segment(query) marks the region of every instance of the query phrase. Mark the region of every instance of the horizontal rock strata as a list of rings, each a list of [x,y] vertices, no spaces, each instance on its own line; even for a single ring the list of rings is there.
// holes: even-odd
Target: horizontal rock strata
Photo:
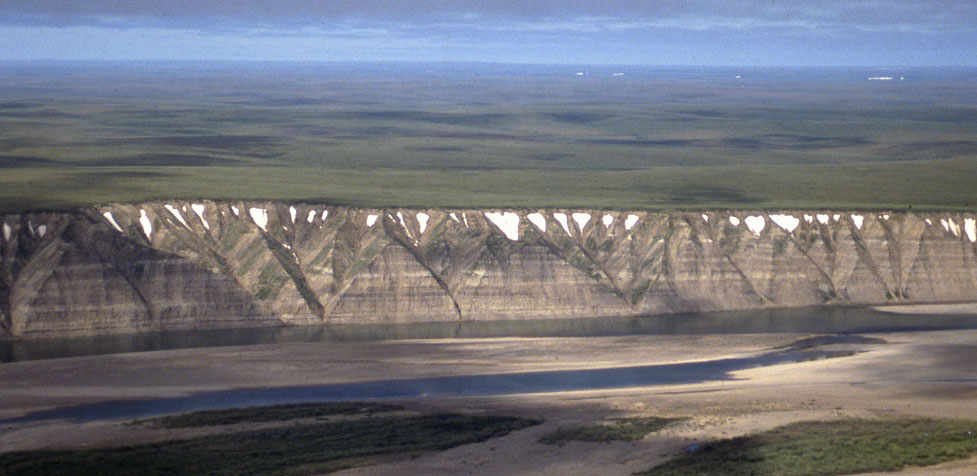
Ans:
[[[943,302],[977,299],[977,234],[974,214],[824,211],[767,211],[671,212],[564,210],[446,210],[370,209],[264,202],[168,202],[107,205],[70,213],[39,213],[3,216],[0,240],[0,337],[25,337],[286,324],[411,322],[430,321],[599,317],[814,305]]]

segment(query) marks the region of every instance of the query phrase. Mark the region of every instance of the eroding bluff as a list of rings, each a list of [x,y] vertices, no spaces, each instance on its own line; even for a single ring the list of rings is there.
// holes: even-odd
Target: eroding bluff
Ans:
[[[917,303],[977,300],[977,231],[974,214],[825,211],[771,211],[671,212],[560,210],[465,210],[363,209],[304,204],[257,202],[169,202],[105,205],[69,213],[37,213],[3,216],[0,252],[0,337],[23,337],[290,324],[399,322],[594,317],[835,304]]]

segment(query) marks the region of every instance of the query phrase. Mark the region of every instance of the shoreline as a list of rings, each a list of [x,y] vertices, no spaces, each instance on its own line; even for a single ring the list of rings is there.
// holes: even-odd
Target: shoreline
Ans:
[[[952,315],[977,315],[977,302],[955,302],[953,303],[932,303],[910,304],[898,304],[874,306],[867,306],[870,308],[877,311],[893,314],[929,314]]]
[[[809,361],[736,371],[729,380],[623,389],[483,397],[395,400],[410,411],[510,415],[546,419],[546,423],[494,440],[423,455],[415,459],[344,472],[338,474],[478,474],[625,474],[646,469],[694,443],[761,431],[792,421],[852,417],[882,418],[908,416],[977,419],[977,410],[972,403],[977,394],[971,363],[977,354],[977,330],[864,334],[885,340],[886,344],[832,345],[825,348],[859,350],[850,357]],[[408,378],[554,369],[600,368],[627,365],[691,361],[762,353],[818,334],[740,334],[734,335],[634,336],[578,338],[499,338],[267,345],[149,352],[14,363],[0,366],[0,416],[10,417],[41,409],[116,400],[185,395],[211,390],[374,380],[387,377]],[[135,428],[124,422],[73,423],[59,421],[4,425],[0,445],[8,451],[22,449],[98,447],[187,436],[178,432]],[[634,442],[591,444],[573,442],[559,448],[535,443],[541,435],[565,426],[597,423],[634,416],[690,417],[689,422]],[[971,474],[977,467],[977,461],[955,462],[951,474]],[[918,474],[942,474],[932,467]]]
[[[495,338],[548,338],[693,335],[701,334],[732,335],[758,333],[855,333],[977,328],[977,301],[940,304],[904,304],[885,306],[870,306],[843,304],[722,311],[586,318],[561,318],[526,320],[493,320],[457,322],[431,321],[404,323],[361,323],[285,324],[263,326],[49,337],[0,339],[0,365],[23,361],[197,348],[246,346],[250,345],[343,342],[371,342]]]

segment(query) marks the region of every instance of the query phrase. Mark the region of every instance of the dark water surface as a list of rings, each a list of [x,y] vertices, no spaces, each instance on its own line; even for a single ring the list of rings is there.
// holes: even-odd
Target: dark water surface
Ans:
[[[0,362],[8,362],[134,352],[225,346],[266,344],[411,339],[509,337],[560,337],[593,336],[758,333],[855,333],[977,328],[977,315],[917,314],[906,315],[880,312],[868,308],[846,307],[809,307],[785,309],[676,314],[628,318],[559,319],[508,321],[479,321],[396,324],[375,324],[265,327],[261,328],[163,332],[0,342]]]

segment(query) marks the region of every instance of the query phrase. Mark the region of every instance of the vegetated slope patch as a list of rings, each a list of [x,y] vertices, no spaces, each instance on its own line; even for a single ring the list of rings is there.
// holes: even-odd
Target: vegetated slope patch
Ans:
[[[693,205],[703,203],[733,203],[748,204],[760,201],[759,199],[750,196],[747,192],[723,187],[698,186],[690,183],[688,186],[677,187],[673,189],[667,189],[668,202],[675,205],[686,204]]]
[[[542,117],[561,122],[572,124],[591,124],[613,117],[609,114],[600,112],[574,111],[569,111],[545,113],[541,114]]]
[[[327,402],[325,403],[308,403],[250,407],[202,411],[160,417],[143,421],[147,423],[156,424],[165,428],[187,428],[276,421],[282,421],[309,418],[319,418],[340,415],[346,416],[355,415],[367,415],[402,410],[403,406],[371,402]]]
[[[741,149],[757,151],[762,150],[811,150],[872,145],[873,141],[860,137],[840,137],[812,136],[785,134],[765,134],[753,136],[735,136],[710,139],[682,139],[678,138],[662,139],[629,139],[625,138],[605,139],[590,139],[583,142],[598,145],[619,145],[645,147],[671,148],[676,147],[688,147],[722,149]]]
[[[5,101],[0,103],[0,111],[10,109],[25,109],[30,108],[37,107],[41,105],[40,103],[24,101]]]
[[[977,455],[977,421],[960,420],[908,419],[879,420],[849,419],[834,421],[798,422],[775,428],[762,433],[704,444],[684,455],[639,474],[663,476],[713,474],[736,475],[782,475],[787,476],[834,475],[881,471],[892,471],[909,466],[925,466]]]
[[[167,146],[224,150],[234,150],[259,146],[277,145],[282,139],[271,136],[230,134],[213,134],[211,135],[185,135],[140,137],[108,138],[95,141],[95,145],[107,147],[130,145],[141,146]]]
[[[38,157],[11,155],[0,155],[0,168],[17,168],[44,167],[55,166],[61,164],[57,161]]]
[[[910,142],[892,147],[887,150],[898,156],[909,157],[940,157],[977,156],[977,141],[965,140],[948,140],[950,141],[914,142]]]
[[[635,441],[643,438],[648,434],[658,431],[674,423],[687,420],[683,418],[645,417],[647,418],[630,418],[618,420],[608,424],[601,424],[564,428],[559,429],[540,438],[539,442],[545,444],[563,444],[570,441],[601,442],[620,441]]]
[[[297,424],[262,430],[239,432],[126,447],[69,451],[34,451],[0,454],[0,475],[98,474],[105,475],[283,475],[306,475],[327,473],[430,451],[442,450],[464,444],[479,442],[539,423],[538,421],[510,417],[439,414],[435,415],[370,417],[313,424]]]
[[[134,167],[143,166],[191,166],[195,167],[210,166],[229,166],[246,165],[248,163],[240,160],[206,155],[180,154],[148,153],[131,156],[121,157],[115,157],[84,162],[82,166]]]
[[[374,111],[354,111],[338,112],[327,116],[339,119],[374,121],[394,121],[425,122],[429,123],[468,126],[487,126],[501,123],[512,118],[509,114],[485,112],[435,112],[419,110],[376,110]]]

